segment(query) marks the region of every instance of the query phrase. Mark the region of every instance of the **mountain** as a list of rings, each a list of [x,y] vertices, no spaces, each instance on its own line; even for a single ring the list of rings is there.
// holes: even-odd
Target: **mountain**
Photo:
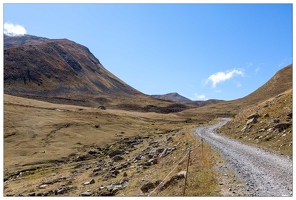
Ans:
[[[37,99],[49,102],[90,106],[100,106],[102,105],[114,108],[150,112],[150,111],[163,113],[176,112],[187,109],[187,106],[165,101],[161,101],[150,96],[142,93],[125,83],[106,69],[95,56],[91,53],[87,47],[66,39],[51,39],[29,35],[14,37],[4,35],[4,93],[17,96]]]
[[[287,66],[278,71],[276,74],[263,85],[253,92],[245,97],[235,100],[235,102],[242,102],[245,104],[250,104],[259,103],[268,99],[276,96],[290,89],[292,89],[292,75],[293,65],[291,64]]]
[[[33,35],[15,36],[11,37],[13,36],[4,35],[4,49],[16,46],[19,46],[29,44],[36,44],[44,42],[49,40],[48,38],[33,36]]]
[[[205,118],[209,117],[210,119],[215,113],[215,117],[225,117],[234,116],[239,113],[247,109],[251,106],[254,106],[259,104],[284,93],[289,90],[292,90],[292,70],[293,66],[290,64],[280,70],[271,78],[263,85],[253,92],[246,96],[242,98],[234,100],[228,101],[221,101],[217,103],[213,104],[208,104],[203,106],[199,106],[198,108],[187,110],[183,112],[184,115],[189,114],[195,113]]]
[[[173,101],[178,103],[190,105],[199,107],[204,106],[210,104],[215,104],[221,102],[223,102],[223,100],[209,99],[210,100],[200,101],[193,101],[175,92],[174,93],[170,93],[162,95],[150,95],[154,98],[170,101]]]
[[[106,94],[140,94],[140,92],[131,87],[106,70],[97,58],[86,47],[66,39],[59,39],[55,40],[35,37],[28,35],[20,37],[5,37],[5,46],[11,46],[4,49],[4,93],[11,94],[20,94],[46,96],[65,97],[78,97],[82,95],[92,96]]]
[[[232,110],[233,116],[232,114],[233,119],[224,126],[219,129],[219,132],[227,136],[243,142],[262,147],[278,153],[290,156],[292,159],[293,117],[293,90],[292,86],[293,84],[292,77],[293,65],[291,64],[278,71],[273,77],[255,91],[243,98],[228,102],[227,108]],[[234,112],[233,112],[235,108],[239,108]],[[222,104],[218,106],[221,108]]]
[[[159,99],[172,101],[180,103],[186,103],[184,104],[192,102],[191,100],[175,92],[174,93],[170,93],[162,95],[150,95],[153,97]]]

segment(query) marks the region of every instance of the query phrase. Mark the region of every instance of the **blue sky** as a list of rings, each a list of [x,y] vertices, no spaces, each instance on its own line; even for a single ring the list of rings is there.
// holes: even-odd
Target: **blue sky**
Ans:
[[[93,54],[99,59],[106,69],[136,89],[146,94],[161,94],[176,92],[193,100],[217,99],[230,100],[244,97],[258,88],[271,78],[278,70],[292,63],[292,4],[3,4],[3,13],[4,32],[9,33],[16,32],[45,37],[53,39],[66,38],[88,47]],[[15,29],[18,24],[20,29]]]

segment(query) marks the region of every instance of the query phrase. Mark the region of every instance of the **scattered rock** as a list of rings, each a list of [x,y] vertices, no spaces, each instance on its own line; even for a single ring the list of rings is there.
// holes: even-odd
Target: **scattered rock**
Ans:
[[[159,190],[163,190],[170,186],[172,184],[176,182],[181,179],[185,178],[186,174],[186,171],[182,171],[180,172],[174,176],[168,181],[161,186]]]
[[[36,196],[36,193],[34,192],[32,192],[27,195],[29,196]]]
[[[248,125],[252,123],[257,123],[257,118],[253,118],[249,119],[246,123],[246,125]]]
[[[279,123],[280,121],[280,119],[278,118],[273,118],[271,122],[272,123]]]
[[[141,160],[142,155],[140,154],[136,156],[133,160],[135,162],[139,161],[140,160]]]
[[[173,142],[173,138],[171,137],[172,136],[168,137],[166,141],[169,142]]]
[[[96,150],[89,150],[88,153],[92,155],[97,154],[99,152]]]
[[[244,126],[241,130],[241,132],[245,132],[247,127],[248,126]]]
[[[100,126],[101,125],[97,124],[96,123],[95,128],[100,128]]]
[[[115,178],[120,172],[119,170],[115,170],[111,172],[114,176],[115,174]]]
[[[112,160],[113,162],[117,162],[123,160],[124,160],[124,158],[118,155],[117,155],[113,157]]]
[[[66,192],[70,189],[67,185],[66,187],[63,187],[56,190],[55,192],[56,196],[58,194],[63,194],[68,193]]]
[[[88,191],[81,193],[81,196],[91,196],[93,194],[89,191]]]
[[[108,180],[106,179],[113,177],[114,178],[117,176],[114,174],[108,173],[102,176],[103,180]]]
[[[140,188],[143,193],[145,193],[149,192],[149,190],[153,189],[158,186],[161,182],[161,180],[154,180],[150,182],[149,181],[144,183],[141,187],[142,188]]]
[[[266,113],[262,116],[265,118],[269,117],[269,115],[270,114]]]
[[[161,154],[160,153],[159,157],[164,157],[170,154],[170,152],[171,154],[173,150],[170,148],[165,148]]]
[[[108,187],[107,186],[103,188],[98,192],[98,194],[96,195],[101,196],[114,196],[117,191],[113,190],[112,186]]]
[[[90,184],[94,184],[95,182],[94,178],[93,180],[92,178],[90,181]]]
[[[98,109],[105,110],[106,110],[106,107],[104,106],[98,106]]]
[[[270,128],[266,131],[269,133],[273,131],[273,128]]]
[[[95,167],[97,168],[93,169],[93,173],[103,170],[102,169],[101,167]]]
[[[256,119],[260,117],[258,113],[253,113],[255,114],[252,114],[246,118],[249,120],[252,119]]]
[[[284,130],[290,127],[291,125],[292,127],[292,124],[287,122],[283,122],[285,123],[280,123],[274,126],[274,129],[280,131]]]
[[[287,121],[288,120],[292,119],[292,113],[289,113],[286,117]]]
[[[127,177],[127,173],[125,172],[124,171],[123,177]]]
[[[116,149],[118,150],[115,150],[109,153],[110,158],[111,158],[118,155],[122,155],[124,152],[124,151],[120,149]]]
[[[159,143],[156,141],[151,141],[149,144],[149,146],[151,146],[155,148],[159,146]]]
[[[48,187],[48,184],[43,184],[39,186],[40,189],[44,189],[44,188]]]
[[[115,193],[119,190],[121,190],[125,188],[121,185],[114,185],[113,188],[113,192],[115,192]]]

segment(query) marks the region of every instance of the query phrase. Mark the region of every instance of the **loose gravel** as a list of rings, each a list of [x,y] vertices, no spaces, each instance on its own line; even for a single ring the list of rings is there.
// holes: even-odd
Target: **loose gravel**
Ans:
[[[275,154],[257,147],[247,145],[237,141],[230,139],[215,132],[215,129],[227,123],[230,119],[226,118],[221,122],[212,126],[200,127],[195,130],[194,134],[202,138],[213,147],[219,151],[224,159],[228,162],[232,170],[235,172],[237,176],[244,180],[245,184],[245,188],[248,196],[292,196],[293,183],[293,177],[292,160],[287,156]]]

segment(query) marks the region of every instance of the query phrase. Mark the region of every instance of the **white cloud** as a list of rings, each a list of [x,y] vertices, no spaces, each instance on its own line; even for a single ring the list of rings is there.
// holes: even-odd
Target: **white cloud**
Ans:
[[[200,95],[199,95],[195,93],[194,95],[194,99],[197,100],[207,100],[206,96],[204,94]]]
[[[260,69],[261,68],[256,68],[255,72],[257,73]]]
[[[242,86],[240,82],[237,82],[236,86],[239,87],[241,87]]]
[[[4,34],[8,35],[9,36],[18,36],[26,34],[26,30],[23,26],[19,25],[15,25],[11,23],[4,23]]]
[[[239,75],[243,76],[243,71],[241,70],[234,69],[231,71],[222,72],[218,72],[216,73],[211,75],[206,81],[207,84],[210,80],[212,83],[212,87],[214,87],[215,88],[218,83],[225,81],[232,78],[235,75]]]

